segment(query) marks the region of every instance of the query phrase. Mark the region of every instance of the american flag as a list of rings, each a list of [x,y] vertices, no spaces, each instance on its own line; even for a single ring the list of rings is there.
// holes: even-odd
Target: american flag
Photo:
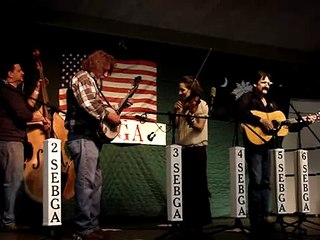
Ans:
[[[133,79],[138,76],[141,76],[142,78],[135,93],[132,98],[133,105],[125,109],[121,113],[121,119],[131,119],[136,120],[134,115],[141,115],[147,112],[157,112],[157,86],[156,82],[157,72],[157,68],[156,63],[142,60],[116,60],[115,67],[111,75],[103,80],[102,91],[108,101],[112,104],[119,104],[122,99],[126,97],[133,87]],[[76,72],[80,69],[80,65],[82,61],[87,56],[82,54],[74,54],[71,53],[67,54],[62,54],[62,68],[59,93],[59,109],[66,112],[66,93],[68,82]],[[152,121],[156,121],[156,114],[147,114],[147,120]]]

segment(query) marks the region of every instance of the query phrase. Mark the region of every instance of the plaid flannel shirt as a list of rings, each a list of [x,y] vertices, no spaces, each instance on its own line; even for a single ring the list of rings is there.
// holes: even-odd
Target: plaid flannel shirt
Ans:
[[[76,99],[80,107],[83,109],[93,117],[98,120],[102,120],[109,113],[105,108],[110,105],[105,101],[102,98],[95,80],[93,76],[92,76],[86,71],[81,70],[71,80],[69,84]],[[66,129],[74,129],[74,127],[78,125],[81,127],[82,119],[78,119],[74,116],[78,113],[74,112],[69,114],[70,118],[66,122]]]

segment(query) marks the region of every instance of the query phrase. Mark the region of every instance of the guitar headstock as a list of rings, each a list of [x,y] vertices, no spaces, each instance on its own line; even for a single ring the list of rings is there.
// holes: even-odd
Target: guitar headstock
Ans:
[[[128,94],[124,100],[127,101],[128,98],[132,97],[135,92],[138,88],[139,84],[142,79],[142,77],[140,76],[136,76],[138,77],[135,77],[132,84],[133,86],[131,90],[130,90]]]
[[[316,113],[315,116],[315,120],[316,122],[320,121],[320,111]]]
[[[124,107],[126,107],[126,106],[128,99],[132,97],[138,88],[139,84],[142,79],[142,77],[140,76],[136,76],[138,77],[135,77],[132,84],[133,84],[133,87],[132,88],[127,95],[121,102],[119,105],[119,107],[117,111],[120,114]]]
[[[320,111],[314,114],[308,115],[306,117],[306,121],[310,123],[312,123],[319,122],[320,120]]]
[[[134,78],[133,85],[134,88],[137,88],[142,79],[142,77],[140,76],[138,76]]]

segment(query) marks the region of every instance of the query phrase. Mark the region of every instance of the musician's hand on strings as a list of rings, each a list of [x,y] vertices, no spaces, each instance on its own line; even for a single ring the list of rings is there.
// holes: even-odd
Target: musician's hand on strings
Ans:
[[[39,79],[36,84],[34,91],[35,91],[39,92],[41,87],[41,85],[43,81],[42,79]]]
[[[307,124],[311,124],[315,122],[318,118],[318,116],[317,115],[313,115],[309,114],[308,116],[307,114],[305,121],[306,119]]]
[[[42,123],[42,121],[44,118],[43,119],[43,115],[39,110],[34,112],[33,113],[33,117],[32,122]]]
[[[51,129],[51,122],[49,118],[43,116],[42,112],[38,110],[33,113],[33,117],[32,121],[28,123],[28,125],[39,124],[43,126],[44,130],[48,130]]]
[[[46,118],[43,117],[42,120],[41,120],[45,131],[47,131],[51,129],[51,123],[50,119]]]
[[[271,120],[263,118],[260,118],[260,123],[263,124],[264,127],[268,130],[276,130],[274,127],[274,126]]]
[[[43,78],[39,78],[39,79],[36,84],[36,87],[35,88],[39,91],[43,83],[44,88],[45,87],[49,85],[49,81],[45,76],[43,80]]]
[[[183,110],[183,106],[184,106],[182,102],[181,101],[177,101],[174,105],[174,110],[177,114],[177,112],[182,112]]]
[[[133,101],[132,98],[128,98],[126,102],[125,102],[123,106],[125,107],[123,108],[127,108],[133,105]]]
[[[194,126],[195,120],[194,115],[190,113],[188,113],[186,119],[186,121],[189,127],[192,128]]]
[[[121,122],[120,116],[114,111],[110,111],[107,115],[106,117],[110,125],[116,126],[120,124]]]

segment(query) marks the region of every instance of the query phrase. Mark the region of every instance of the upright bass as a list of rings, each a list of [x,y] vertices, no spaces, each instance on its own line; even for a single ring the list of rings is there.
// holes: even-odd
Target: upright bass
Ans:
[[[31,199],[42,204],[43,190],[43,160],[44,162],[43,148],[44,140],[51,138],[56,138],[61,140],[62,147],[61,148],[61,169],[63,198],[67,200],[72,198],[74,195],[75,171],[73,162],[68,155],[64,146],[67,140],[67,131],[64,126],[64,121],[61,115],[56,112],[49,111],[48,103],[49,101],[46,86],[47,88],[47,82],[43,72],[43,66],[40,57],[40,53],[37,48],[33,53],[36,63],[37,70],[39,71],[39,77],[44,81],[41,81],[40,96],[38,101],[41,106],[38,111],[47,119],[51,120],[51,129],[47,130],[43,128],[42,123],[36,122],[28,123],[27,135],[28,141],[33,146],[33,153],[31,158],[25,160],[24,182],[25,190]]]

